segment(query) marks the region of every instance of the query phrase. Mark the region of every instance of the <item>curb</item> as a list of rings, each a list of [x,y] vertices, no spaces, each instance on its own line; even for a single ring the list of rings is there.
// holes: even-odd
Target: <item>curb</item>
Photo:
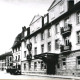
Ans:
[[[55,78],[66,79],[79,80],[80,80],[80,77],[69,76],[65,76],[53,75],[46,75],[34,74],[25,74],[23,75],[32,76],[37,76],[42,77]]]

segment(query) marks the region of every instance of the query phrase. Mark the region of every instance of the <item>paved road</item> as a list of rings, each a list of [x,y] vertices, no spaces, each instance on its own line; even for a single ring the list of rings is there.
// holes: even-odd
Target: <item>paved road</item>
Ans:
[[[35,76],[23,75],[12,75],[8,73],[7,73],[4,71],[0,71],[0,79],[27,79],[38,80],[36,79],[43,80],[73,80],[71,79],[65,79],[53,78],[45,77]]]

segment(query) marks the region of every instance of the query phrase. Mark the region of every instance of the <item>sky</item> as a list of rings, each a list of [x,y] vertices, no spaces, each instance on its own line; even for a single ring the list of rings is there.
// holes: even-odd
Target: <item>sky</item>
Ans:
[[[54,0],[0,0],[0,54],[2,54],[10,50],[14,42],[16,36],[22,31],[22,27],[24,26],[29,27],[29,25],[34,16],[38,14],[41,15],[42,15],[46,14],[48,9],[53,1]]]

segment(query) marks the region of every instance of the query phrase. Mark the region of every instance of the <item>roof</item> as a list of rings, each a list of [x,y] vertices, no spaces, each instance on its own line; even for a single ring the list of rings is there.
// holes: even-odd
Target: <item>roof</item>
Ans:
[[[46,25],[35,32],[25,38],[26,39],[28,39],[35,35],[39,33],[42,33],[40,32],[50,27],[54,24],[67,17],[73,13],[80,10],[80,2],[79,2],[77,3],[72,7],[74,8],[72,8],[65,13],[54,20]],[[22,39],[22,41],[23,41],[23,40]]]
[[[6,56],[12,56],[12,51],[8,52],[7,52],[1,55],[0,56],[0,60],[2,60],[6,58]]]
[[[22,33],[19,33],[15,39],[14,43],[12,47],[13,48],[18,45],[21,44]]]
[[[35,15],[32,20],[29,26],[39,19],[39,18],[43,17],[42,16],[38,14],[39,15]]]
[[[48,10],[48,11],[54,7],[58,2],[63,1],[61,0],[53,0],[53,1]]]

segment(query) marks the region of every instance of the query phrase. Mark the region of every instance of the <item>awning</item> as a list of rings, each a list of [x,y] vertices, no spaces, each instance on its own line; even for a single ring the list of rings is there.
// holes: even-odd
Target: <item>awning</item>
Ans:
[[[37,59],[40,59],[46,62],[50,60],[52,60],[58,57],[58,54],[54,53],[42,53],[34,56],[36,60]]]

